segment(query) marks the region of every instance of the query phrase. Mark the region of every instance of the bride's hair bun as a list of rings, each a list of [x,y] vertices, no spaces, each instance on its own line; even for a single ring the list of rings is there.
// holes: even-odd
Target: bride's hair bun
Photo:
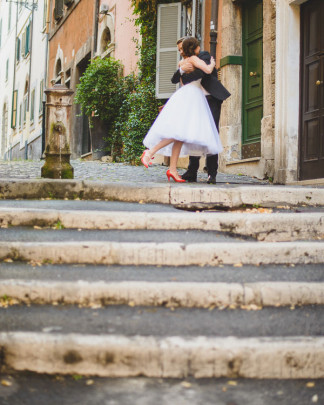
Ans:
[[[199,41],[194,37],[190,37],[183,40],[182,45],[183,52],[185,56],[189,57],[195,54],[195,50],[199,45]]]

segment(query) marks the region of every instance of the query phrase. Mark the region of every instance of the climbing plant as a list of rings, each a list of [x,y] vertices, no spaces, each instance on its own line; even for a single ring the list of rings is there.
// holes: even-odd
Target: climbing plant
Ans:
[[[142,141],[156,117],[158,113],[158,108],[163,103],[155,98],[156,53],[157,31],[157,6],[161,3],[171,3],[176,0],[131,0],[133,7],[135,18],[135,24],[138,28],[141,38],[141,43],[137,43],[137,47],[139,55],[139,74],[134,83],[134,90],[127,95],[124,101],[118,117],[115,124],[114,133],[115,138],[121,137],[121,149],[120,159],[137,164],[139,162],[139,158],[144,147]]]

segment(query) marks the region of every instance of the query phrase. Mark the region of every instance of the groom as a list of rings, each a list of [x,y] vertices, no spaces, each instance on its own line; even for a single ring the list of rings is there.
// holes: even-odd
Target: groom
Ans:
[[[215,68],[213,73],[209,75],[198,69],[193,70],[192,65],[189,63],[184,65],[175,72],[171,80],[175,84],[180,82],[182,78],[183,85],[202,78],[201,84],[204,90],[205,95],[215,122],[217,128],[219,131],[219,122],[222,102],[228,98],[230,94],[217,78],[217,72]],[[207,167],[208,177],[207,184],[216,184],[216,178],[218,167],[218,154],[214,155],[207,155],[206,163]],[[196,182],[200,156],[189,156],[189,165],[187,170],[181,177],[189,182]],[[195,51],[197,56],[208,64],[210,64],[211,56],[207,51],[200,52],[200,47],[198,46]],[[182,43],[186,36],[177,41],[177,46],[181,56],[183,56],[182,49]]]

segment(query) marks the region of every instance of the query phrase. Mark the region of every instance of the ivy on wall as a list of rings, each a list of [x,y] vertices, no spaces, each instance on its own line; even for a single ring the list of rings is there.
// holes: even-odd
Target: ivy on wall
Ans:
[[[120,115],[115,124],[114,137],[115,141],[119,138],[122,144],[119,147],[121,153],[116,153],[115,157],[118,161],[118,154],[121,159],[135,164],[139,162],[139,158],[144,148],[142,141],[149,129],[158,114],[158,108],[163,103],[155,98],[156,63],[157,23],[157,6],[161,3],[165,4],[175,2],[175,0],[131,0],[135,16],[135,23],[138,27],[141,38],[141,45],[138,44],[139,60],[138,64],[140,73],[138,77],[134,79],[134,90],[125,99],[120,111]]]

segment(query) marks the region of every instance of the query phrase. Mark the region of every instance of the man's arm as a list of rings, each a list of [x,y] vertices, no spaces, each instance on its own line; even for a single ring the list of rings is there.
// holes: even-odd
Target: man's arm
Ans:
[[[174,74],[171,80],[172,83],[175,84],[179,83],[180,81],[181,76],[179,68]]]

